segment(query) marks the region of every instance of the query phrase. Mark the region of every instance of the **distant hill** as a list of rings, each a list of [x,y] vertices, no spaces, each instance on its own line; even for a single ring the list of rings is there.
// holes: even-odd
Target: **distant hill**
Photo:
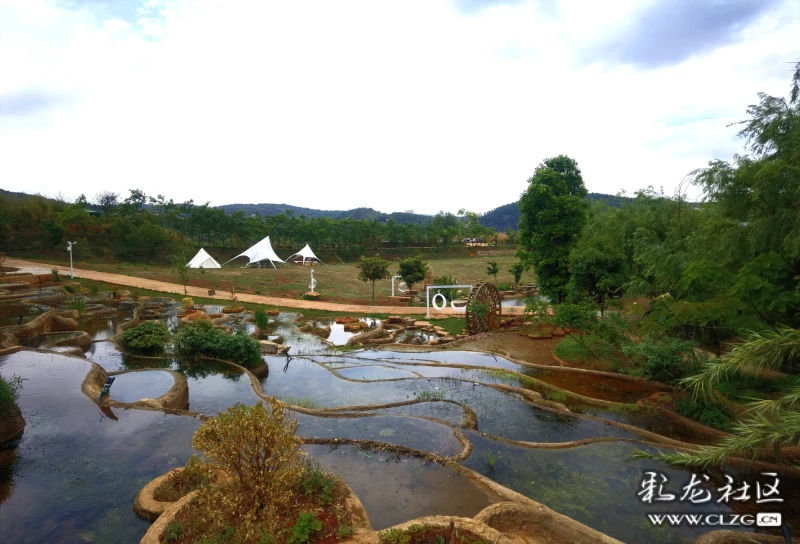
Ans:
[[[519,210],[517,202],[513,202],[494,209],[484,214],[480,218],[480,222],[483,226],[492,227],[498,232],[502,232],[509,228],[513,230],[517,230],[519,221]],[[589,193],[586,197],[590,200],[594,200],[603,202],[608,205],[616,207],[621,207],[624,202],[632,200],[630,197],[623,197],[598,193]]]
[[[289,210],[293,212],[295,216],[303,215],[308,218],[328,217],[334,219],[350,218],[355,219],[374,219],[384,222],[391,219],[402,224],[426,224],[431,222],[433,217],[428,215],[400,212],[387,213],[379,212],[371,208],[357,208],[349,210],[321,210],[306,208],[285,204],[277,204],[262,203],[258,204],[233,204],[218,206],[228,214],[241,211],[247,216],[257,213],[262,216],[276,215]]]

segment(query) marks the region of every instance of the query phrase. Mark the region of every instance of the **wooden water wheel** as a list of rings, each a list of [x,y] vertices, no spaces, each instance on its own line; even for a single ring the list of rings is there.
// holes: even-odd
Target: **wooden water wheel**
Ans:
[[[493,330],[499,325],[502,313],[500,292],[493,284],[486,282],[475,284],[471,291],[468,300],[466,314],[467,328],[470,334],[476,334]]]

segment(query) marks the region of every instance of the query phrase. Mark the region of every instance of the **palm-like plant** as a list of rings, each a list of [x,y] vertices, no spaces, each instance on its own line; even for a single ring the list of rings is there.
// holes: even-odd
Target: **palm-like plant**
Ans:
[[[800,444],[800,385],[786,389],[777,399],[752,401],[741,420],[735,425],[732,436],[725,438],[715,445],[699,448],[695,453],[679,453],[661,454],[657,458],[669,463],[697,467],[722,464],[727,457],[747,455],[757,458],[763,451],[772,451],[779,462],[781,449]],[[768,370],[796,371],[800,360],[800,329],[780,328],[773,331],[753,334],[749,340],[718,360],[707,363],[700,373],[682,381],[696,396],[715,400],[714,386],[722,381],[739,374]],[[646,453],[640,452],[638,457],[648,457]]]

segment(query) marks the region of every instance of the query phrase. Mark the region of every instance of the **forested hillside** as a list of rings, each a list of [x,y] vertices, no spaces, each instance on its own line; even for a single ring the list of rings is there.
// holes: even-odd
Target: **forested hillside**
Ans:
[[[517,202],[513,202],[494,209],[480,216],[480,223],[485,226],[493,228],[499,232],[503,232],[507,229],[517,230],[519,222],[519,208]],[[599,201],[611,206],[619,208],[626,202],[630,202],[632,198],[613,195],[609,195],[600,193],[588,193],[587,198],[592,201]]]

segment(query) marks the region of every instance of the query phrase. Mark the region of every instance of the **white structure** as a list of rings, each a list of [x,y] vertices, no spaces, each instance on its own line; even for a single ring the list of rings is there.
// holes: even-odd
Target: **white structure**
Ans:
[[[191,260],[187,265],[190,268],[201,268],[205,269],[216,268],[221,268],[220,264],[212,257],[211,257],[202,247],[195,256]]]
[[[230,262],[240,257],[247,257],[249,260],[248,264],[269,262],[275,269],[275,262],[286,263],[276,255],[271,245],[269,236],[268,236],[244,252],[231,259],[225,263]]]
[[[429,291],[432,289],[455,288],[461,289],[462,288],[468,288],[472,290],[473,285],[431,285],[426,287],[426,316],[430,317],[431,296]],[[445,307],[446,298],[442,294],[438,293],[433,296],[433,302],[434,308],[438,311],[442,311]],[[459,313],[466,313],[466,307],[455,306],[454,301],[451,301],[451,307],[454,312]],[[437,297],[441,297],[442,302],[440,306],[436,304]]]
[[[67,241],[68,246],[67,249],[70,255],[70,278],[74,280],[73,258],[72,251],[73,245],[77,245],[77,242],[73,242]]]
[[[401,294],[407,293],[408,289],[406,283],[401,281],[398,287],[398,292]],[[391,277],[392,289],[392,297],[396,296],[395,295],[395,280],[402,277],[398,275],[396,275]]]
[[[317,285],[317,281],[314,277],[314,271],[315,270],[311,269],[311,276],[310,281],[309,288],[311,292],[315,292],[315,289]]]
[[[305,265],[306,261],[321,263],[321,262],[316,256],[313,252],[307,243],[303,249],[287,258],[287,261],[290,262],[296,257],[302,257],[302,264]]]

